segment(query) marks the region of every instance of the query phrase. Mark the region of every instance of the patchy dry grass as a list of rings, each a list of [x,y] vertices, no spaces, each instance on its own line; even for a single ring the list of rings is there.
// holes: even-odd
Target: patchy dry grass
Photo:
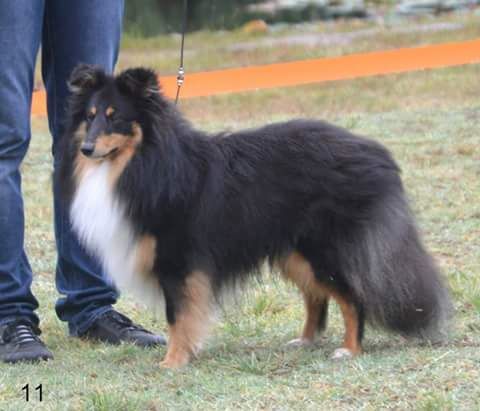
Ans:
[[[158,367],[165,348],[146,351],[127,345],[116,347],[83,342],[66,336],[66,326],[56,319],[53,308],[57,296],[53,278],[55,259],[50,189],[50,141],[44,120],[36,118],[31,149],[23,167],[27,220],[27,248],[35,273],[34,290],[41,303],[40,313],[45,341],[55,353],[55,361],[39,365],[0,366],[0,410],[34,409],[57,410],[272,409],[351,410],[355,409],[480,410],[480,166],[478,80],[478,66],[425,72],[184,101],[181,107],[192,122],[210,130],[248,126],[299,116],[324,118],[380,140],[392,150],[403,170],[404,181],[418,215],[426,242],[447,276],[455,301],[456,315],[449,342],[433,348],[367,328],[365,342],[366,354],[350,362],[332,362],[327,357],[341,342],[342,327],[338,310],[333,310],[328,331],[313,349],[286,349],[283,345],[300,331],[303,315],[302,301],[296,290],[268,277],[262,285],[253,285],[233,309],[228,307],[200,359],[181,371],[165,371]],[[164,332],[165,320],[154,318],[127,297],[119,302],[120,309],[149,328]],[[42,383],[44,399],[40,405],[31,392],[31,402],[25,403],[22,388],[28,382],[32,388]],[[212,44],[214,36],[203,33],[203,42]],[[378,40],[395,47],[397,41],[382,38]],[[121,59],[126,64],[131,56],[128,50]],[[457,36],[471,36],[470,28]]]

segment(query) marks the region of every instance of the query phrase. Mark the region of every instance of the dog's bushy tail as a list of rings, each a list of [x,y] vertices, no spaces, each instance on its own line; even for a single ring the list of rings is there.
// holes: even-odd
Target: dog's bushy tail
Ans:
[[[448,290],[435,263],[424,247],[419,236],[414,219],[403,193],[395,193],[384,201],[375,213],[375,222],[365,225],[358,234],[362,237],[348,243],[357,245],[342,249],[342,258],[346,266],[344,272],[350,285],[363,309],[367,321],[406,336],[416,336],[435,341],[442,339],[445,335],[447,321],[452,314],[452,306]]]

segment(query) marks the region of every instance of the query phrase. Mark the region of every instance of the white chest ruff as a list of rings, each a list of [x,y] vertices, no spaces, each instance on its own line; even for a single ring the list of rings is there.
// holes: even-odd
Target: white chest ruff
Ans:
[[[141,298],[143,302],[149,302],[158,304],[158,300],[160,292],[158,284],[150,273],[137,272],[139,268],[137,263],[139,251],[139,242],[132,225],[126,216],[124,204],[114,194],[109,178],[110,166],[106,161],[99,165],[88,169],[83,176],[72,201],[70,216],[73,228],[77,234],[81,242],[89,252],[98,258],[108,275],[119,288],[126,291],[132,292]]]

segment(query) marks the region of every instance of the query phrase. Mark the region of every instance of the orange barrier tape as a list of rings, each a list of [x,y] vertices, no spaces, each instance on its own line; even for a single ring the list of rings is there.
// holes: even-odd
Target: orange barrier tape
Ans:
[[[367,53],[328,58],[306,60],[250,67],[187,74],[181,91],[180,98],[188,98],[218,94],[297,85],[320,82],[340,80],[379,75],[468,64],[480,62],[480,39],[468,41]],[[36,92],[33,99],[32,114],[42,115],[46,113],[45,92]],[[161,84],[167,96],[174,97],[176,92],[176,76],[160,77]]]

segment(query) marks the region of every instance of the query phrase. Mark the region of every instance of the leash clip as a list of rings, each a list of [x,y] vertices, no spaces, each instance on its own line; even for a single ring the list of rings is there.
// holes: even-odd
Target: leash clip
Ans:
[[[178,71],[177,80],[177,84],[179,87],[183,85],[185,77],[185,72],[183,66],[181,66]]]
[[[175,105],[177,105],[180,93],[180,90],[184,82],[185,78],[185,72],[183,66],[183,65],[179,67],[177,78],[177,90],[175,100]]]

